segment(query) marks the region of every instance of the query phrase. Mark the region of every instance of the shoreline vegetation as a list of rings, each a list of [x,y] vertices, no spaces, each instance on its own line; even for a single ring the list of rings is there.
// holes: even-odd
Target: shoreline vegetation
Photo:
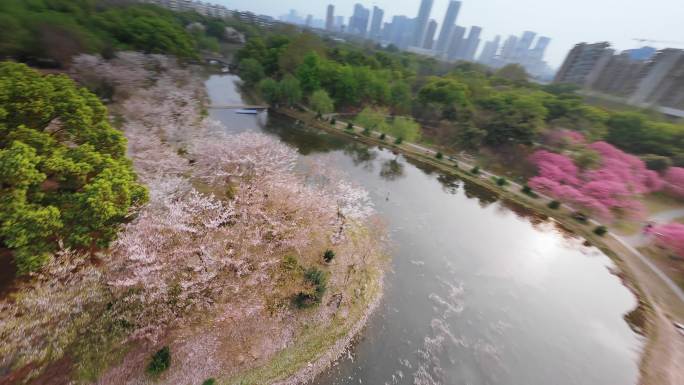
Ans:
[[[676,360],[684,356],[684,346],[678,343],[676,337],[679,333],[668,318],[684,319],[684,310],[678,297],[646,266],[621,242],[616,239],[614,234],[596,231],[598,223],[581,222],[573,218],[574,210],[565,205],[554,208],[549,207],[550,198],[526,194],[520,186],[510,187],[500,184],[500,179],[482,169],[468,166],[463,161],[447,159],[434,150],[427,154],[422,146],[418,147],[408,142],[397,143],[383,133],[368,130],[335,118],[334,124],[303,107],[301,109],[280,107],[274,109],[276,113],[282,114],[301,122],[305,125],[350,138],[371,145],[387,148],[462,179],[476,184],[496,194],[501,198],[531,210],[546,217],[551,218],[567,230],[584,238],[591,244],[597,247],[614,261],[618,270],[614,272],[634,294],[638,299],[637,307],[631,312],[625,315],[625,319],[636,332],[645,336],[646,340],[639,367],[641,375],[640,384],[660,384],[663,378],[679,379],[682,374]]]

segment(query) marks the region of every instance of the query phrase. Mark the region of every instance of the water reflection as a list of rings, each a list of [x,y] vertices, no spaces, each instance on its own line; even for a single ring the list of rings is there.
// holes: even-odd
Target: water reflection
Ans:
[[[379,172],[380,177],[387,181],[393,181],[403,177],[404,175],[404,164],[396,158],[382,162],[380,173]]]

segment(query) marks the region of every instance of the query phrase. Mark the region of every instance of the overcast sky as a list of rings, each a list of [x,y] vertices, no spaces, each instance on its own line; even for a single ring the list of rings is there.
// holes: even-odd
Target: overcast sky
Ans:
[[[464,26],[478,25],[483,27],[483,40],[489,40],[499,33],[503,37],[512,34],[518,35],[527,29],[552,38],[546,58],[553,67],[559,66],[569,49],[578,42],[610,41],[617,50],[633,48],[646,44],[661,48],[668,46],[684,48],[684,0],[463,0],[457,23]],[[322,1],[311,0],[210,0],[210,2],[221,3],[232,9],[246,10],[277,17],[294,8],[301,15],[312,14],[315,18],[324,19],[327,3],[335,4],[335,15],[350,16],[356,2],[368,7],[376,5],[385,10],[385,21],[399,14],[415,17],[418,11],[420,0],[377,0],[373,1],[343,0]],[[441,24],[449,0],[434,0],[431,17]],[[638,38],[679,42],[679,44],[669,43],[641,43],[631,39]]]

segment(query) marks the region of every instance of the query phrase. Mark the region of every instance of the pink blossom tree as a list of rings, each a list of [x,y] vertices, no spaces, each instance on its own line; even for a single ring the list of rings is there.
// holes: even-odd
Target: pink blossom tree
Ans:
[[[576,206],[589,210],[603,220],[611,220],[616,213],[637,219],[644,215],[645,209],[637,198],[639,195],[662,189],[663,182],[657,173],[647,169],[643,161],[633,155],[627,154],[605,142],[596,142],[586,146],[600,155],[601,161],[598,168],[581,171],[569,157],[544,150],[537,151],[529,159],[538,168],[538,176],[531,178],[529,185],[543,193]]]
[[[676,223],[670,223],[668,224],[656,226],[650,231],[656,244],[669,250],[681,257],[684,257],[684,224]]]
[[[664,181],[666,186],[666,190],[678,197],[684,198],[684,168],[680,167],[672,167],[667,170],[664,176]]]

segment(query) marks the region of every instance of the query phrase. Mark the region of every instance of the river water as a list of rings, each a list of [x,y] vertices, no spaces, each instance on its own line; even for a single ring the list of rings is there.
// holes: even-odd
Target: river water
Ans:
[[[608,385],[637,384],[638,364],[643,341],[629,326],[623,317],[637,305],[636,298],[611,271],[613,262],[596,248],[583,246],[583,239],[567,234],[553,223],[505,202],[477,187],[382,149],[299,125],[290,119],[272,114],[240,115],[230,110],[211,110],[211,116],[223,122],[229,132],[254,131],[267,133],[296,148],[302,156],[302,164],[323,163],[331,165],[370,192],[375,209],[387,224],[392,242],[392,262],[383,303],[352,349],[351,354],[318,378],[315,384],[431,384]],[[205,83],[213,104],[238,104],[242,100],[233,75],[213,75]]]

